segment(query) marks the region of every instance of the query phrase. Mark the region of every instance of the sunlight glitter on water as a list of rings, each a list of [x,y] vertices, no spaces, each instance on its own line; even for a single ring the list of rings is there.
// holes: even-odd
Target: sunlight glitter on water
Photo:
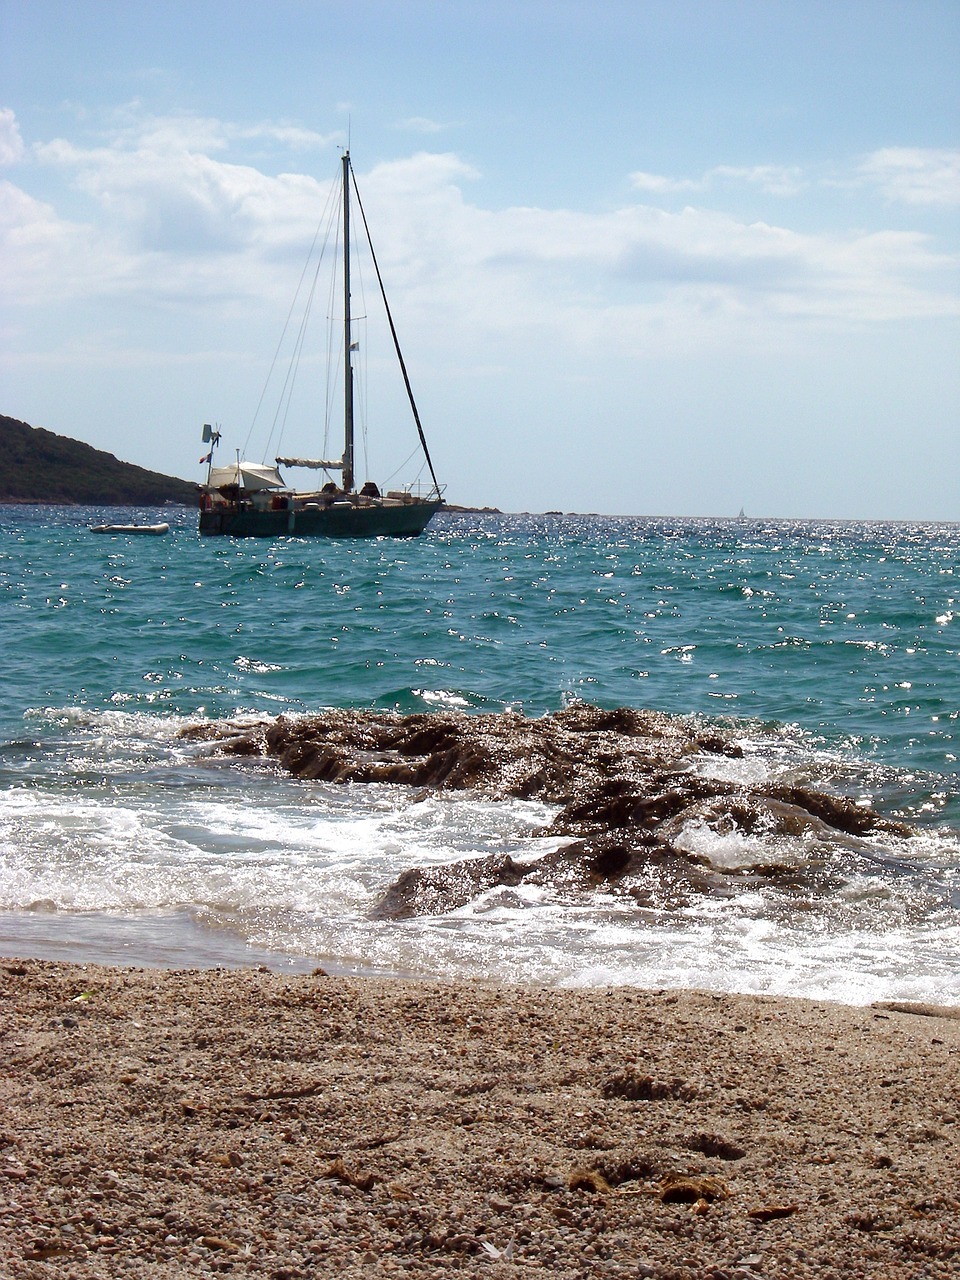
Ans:
[[[150,546],[106,544],[88,537],[85,513],[1,511],[0,636],[7,677],[0,690],[0,933],[0,946],[96,951],[145,962],[230,963],[268,953],[307,966],[557,982],[679,984],[857,997],[956,998],[960,723],[960,671],[951,580],[960,547],[957,527],[444,516],[415,545],[216,544],[198,540],[189,512]],[[549,807],[300,783],[258,760],[222,758],[176,736],[192,720],[307,714],[329,704],[414,712],[518,710],[535,716],[576,699],[708,716],[735,730],[744,758],[712,756],[694,766],[714,779],[756,787],[766,778],[840,792],[921,827],[908,848],[880,841],[834,849],[806,836],[778,843],[691,823],[678,838],[699,865],[723,878],[724,893],[582,898],[525,883],[489,891],[447,915],[395,922],[371,920],[370,908],[403,870],[503,852],[528,859],[547,846],[534,833],[551,819]],[[759,888],[750,877],[772,857],[797,881]]]

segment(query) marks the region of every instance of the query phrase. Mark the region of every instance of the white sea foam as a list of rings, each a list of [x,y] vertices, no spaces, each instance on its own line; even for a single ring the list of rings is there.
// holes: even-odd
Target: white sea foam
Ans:
[[[744,787],[755,786],[770,779],[774,772],[768,759],[758,756],[731,757],[711,754],[696,757],[695,770],[698,775],[713,780],[729,782]]]
[[[795,837],[748,834],[738,829],[725,832],[716,830],[702,820],[692,819],[682,825],[671,842],[674,847],[701,859],[722,870],[729,871],[774,864],[781,866],[803,866],[809,859],[814,840],[808,836]]]
[[[830,893],[757,885],[746,872],[774,861],[800,869],[830,853],[814,838],[719,833],[701,822],[686,823],[675,843],[730,876],[726,897],[690,892],[682,903],[653,900],[643,906],[615,892],[582,895],[530,884],[493,888],[446,915],[399,921],[373,920],[370,909],[403,871],[501,852],[528,859],[558,845],[535,834],[555,816],[551,806],[517,801],[496,803],[467,794],[415,794],[401,787],[333,786],[287,778],[270,762],[216,756],[208,745],[178,737],[188,718],[69,708],[42,713],[50,738],[6,760],[7,785],[0,789],[0,913],[0,947],[16,949],[17,937],[28,938],[32,953],[61,953],[64,937],[77,937],[89,958],[117,954],[186,965],[273,955],[332,969],[584,985],[683,986],[815,996],[863,1003],[880,997],[960,1002],[960,928],[945,904],[956,894],[960,849],[953,833],[931,829],[914,841],[876,841],[851,852]],[[802,735],[757,733],[743,736],[744,758],[698,757],[692,767],[735,785],[837,775],[844,761],[811,750]],[[880,788],[868,765],[855,775]]]

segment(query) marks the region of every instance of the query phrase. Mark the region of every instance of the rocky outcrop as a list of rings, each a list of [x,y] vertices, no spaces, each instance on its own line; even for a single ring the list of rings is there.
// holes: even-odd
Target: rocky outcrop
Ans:
[[[599,885],[629,895],[642,906],[656,890],[657,903],[698,891],[724,892],[731,876],[691,850],[689,832],[697,830],[758,841],[763,852],[737,873],[802,881],[808,869],[795,855],[797,841],[827,851],[857,850],[865,837],[882,832],[904,836],[912,831],[843,796],[792,785],[747,785],[725,780],[697,767],[707,756],[741,756],[734,735],[685,718],[626,708],[609,710],[578,704],[535,720],[512,712],[484,716],[450,712],[408,715],[340,710],[297,721],[281,718],[252,725],[195,725],[183,732],[189,738],[214,740],[224,752],[270,756],[296,777],[335,783],[392,783],[422,790],[471,790],[492,798],[539,800],[558,807],[557,816],[541,834],[564,840],[561,846],[528,861],[499,854],[404,872],[374,908],[381,917],[398,918],[456,910],[491,889],[516,887],[524,882],[577,893]],[[817,861],[821,883],[832,875],[828,858]]]
[[[608,798],[627,797],[641,782],[664,772],[681,772],[690,758],[703,752],[736,756],[741,752],[731,737],[658,712],[624,709],[606,710],[580,704],[535,720],[513,712],[485,715],[445,712],[404,715],[335,709],[314,717],[290,721],[283,717],[250,725],[223,723],[196,725],[184,730],[184,736],[220,741],[224,750],[238,754],[261,754],[274,757],[296,777],[333,782],[380,782],[452,790],[473,789],[495,798],[539,799],[559,805],[588,805],[601,789]]]

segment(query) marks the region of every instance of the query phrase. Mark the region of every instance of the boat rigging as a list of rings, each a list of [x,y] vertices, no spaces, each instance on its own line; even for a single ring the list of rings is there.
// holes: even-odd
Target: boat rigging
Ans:
[[[207,479],[201,487],[199,531],[205,535],[252,536],[407,537],[418,536],[443,504],[442,491],[433,466],[353,170],[348,150],[341,158],[342,201],[341,206],[344,382],[343,387],[343,452],[339,458],[276,457],[274,466],[238,458],[234,464],[216,467],[212,460],[222,432],[205,423],[202,439],[211,446],[203,461],[208,465]],[[355,418],[354,319],[351,300],[351,191],[361,218],[404,387],[432,484],[424,491],[407,488],[382,492],[376,484],[369,480],[357,491],[355,476]],[[340,475],[339,484],[330,479],[320,486],[300,491],[287,484],[279,468],[307,468]]]

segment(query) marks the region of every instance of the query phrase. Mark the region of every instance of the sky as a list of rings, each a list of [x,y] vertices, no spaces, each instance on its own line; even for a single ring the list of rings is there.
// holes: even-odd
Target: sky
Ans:
[[[557,510],[619,514],[960,520],[960,4],[957,0],[270,0],[0,0],[0,412],[93,445],[139,465],[199,482],[202,423],[221,426],[221,458],[258,457],[265,381],[344,147],[348,146],[435,467],[449,502],[519,511]],[[369,441],[362,466],[390,470],[408,452],[382,355],[369,354],[364,391]],[[323,399],[323,336],[305,354],[283,449],[316,454]]]

